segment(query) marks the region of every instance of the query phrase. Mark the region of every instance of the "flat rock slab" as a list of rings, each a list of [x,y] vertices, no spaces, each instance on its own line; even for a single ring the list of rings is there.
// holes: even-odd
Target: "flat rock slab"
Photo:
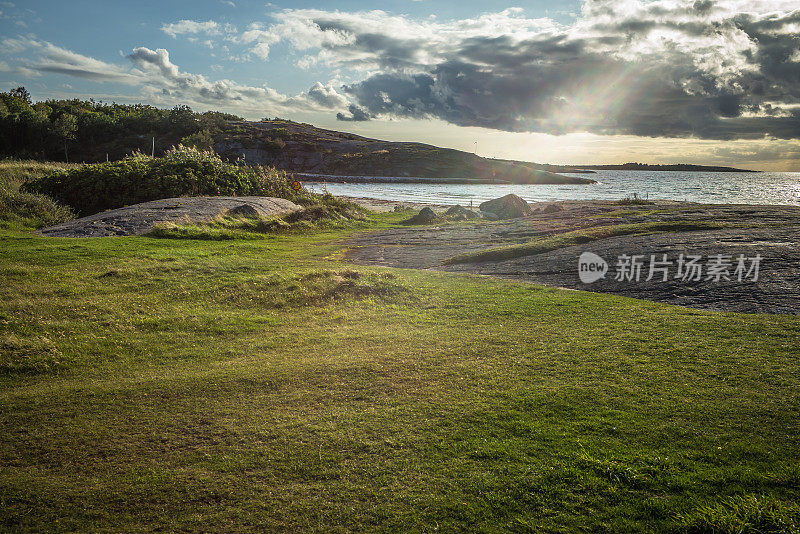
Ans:
[[[286,199],[269,197],[243,196],[241,197],[185,197],[156,200],[106,211],[43,229],[38,232],[45,236],[58,237],[96,237],[142,235],[150,231],[159,223],[185,223],[205,221],[225,214],[230,210],[253,213],[266,217],[273,217],[299,210],[300,206]]]
[[[660,202],[651,206],[626,207],[599,201],[558,202],[563,210],[548,214],[540,212],[523,219],[467,224],[435,225],[404,229],[390,229],[351,240],[347,258],[354,263],[397,267],[465,272],[521,280],[558,287],[614,294],[701,309],[755,313],[800,314],[800,207],[783,206],[711,205]],[[695,231],[619,236],[508,260],[448,265],[441,264],[444,260],[461,253],[526,242],[530,240],[581,228],[623,223],[677,220],[719,222],[735,227]],[[672,265],[671,276],[664,282],[659,274],[647,282],[650,254],[662,259],[664,253],[674,263],[680,254],[701,256],[704,268],[711,257],[721,254],[735,258],[741,253],[750,258],[758,255],[762,256],[758,280],[707,280],[705,267],[700,281],[675,279],[676,265]],[[607,261],[610,266],[606,278],[585,285],[578,277],[578,258],[584,252],[595,253]],[[644,264],[639,281],[615,281],[615,264],[621,255],[643,255]],[[623,218],[618,216],[621,210],[627,211]]]

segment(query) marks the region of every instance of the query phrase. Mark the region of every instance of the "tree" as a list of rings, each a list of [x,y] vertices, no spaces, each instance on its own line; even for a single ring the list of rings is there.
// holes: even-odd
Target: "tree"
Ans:
[[[9,91],[10,96],[21,98],[20,99],[24,102],[30,106],[32,102],[30,94],[25,87],[21,86]]]
[[[76,139],[76,132],[78,128],[76,116],[68,114],[63,114],[55,120],[53,127],[53,133],[64,142],[64,147],[65,159],[68,163],[68,141]]]
[[[182,105],[174,107],[169,113],[168,118],[169,127],[174,133],[182,137],[198,132],[200,128],[196,115],[189,106]]]
[[[197,149],[209,151],[213,149],[214,139],[208,130],[204,130],[190,135],[183,138],[180,143],[184,146],[197,148]]]

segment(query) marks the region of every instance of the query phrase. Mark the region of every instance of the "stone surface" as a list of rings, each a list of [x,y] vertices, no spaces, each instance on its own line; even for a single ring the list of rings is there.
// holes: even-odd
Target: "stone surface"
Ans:
[[[498,219],[509,219],[521,217],[529,214],[533,211],[530,206],[525,200],[515,194],[510,194],[503,197],[484,202],[480,204],[480,211],[487,212],[496,215]]]
[[[797,237],[800,233],[800,206],[714,205],[662,202],[649,206],[629,207],[602,201],[573,201],[558,203],[564,210],[550,214],[536,213],[527,218],[495,222],[481,221],[471,224],[457,224],[386,230],[353,240],[346,257],[354,263],[398,267],[431,269],[482,274],[580,290],[608,293],[709,310],[776,313],[800,315],[800,250]],[[672,220],[705,221],[729,224],[731,228],[615,237],[505,261],[442,265],[444,260],[458,254],[504,245],[523,243],[534,239],[581,228],[613,224]],[[686,281],[672,277],[665,282],[658,276],[647,282],[650,254],[660,259],[664,253],[674,262],[680,254],[702,256],[704,265],[714,255],[755,257],[759,253],[762,257],[758,282],[733,280],[717,282],[710,280]],[[578,257],[585,251],[592,252],[607,260],[610,269],[605,279],[586,285],[578,278]],[[616,260],[622,254],[643,256],[644,266],[639,282],[614,280]],[[619,212],[635,213],[618,217]]]
[[[406,220],[401,222],[401,224],[410,225],[419,225],[430,224],[436,221],[437,218],[435,213],[432,209],[428,207],[423,207],[419,213],[410,218]]]
[[[185,197],[157,200],[106,211],[40,230],[41,235],[56,237],[93,237],[139,235],[149,232],[158,223],[178,223],[208,220],[218,216],[234,213],[240,216],[252,216],[257,215],[267,217],[277,216],[299,210],[300,206],[288,200],[279,198],[247,196],[248,197]]]
[[[562,209],[559,205],[555,204],[551,204],[542,209],[542,213],[548,214],[557,212],[562,211]]]

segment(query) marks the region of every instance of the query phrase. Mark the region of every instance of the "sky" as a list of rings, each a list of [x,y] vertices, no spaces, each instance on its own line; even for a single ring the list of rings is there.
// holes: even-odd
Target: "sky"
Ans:
[[[24,85],[35,99],[80,98],[171,107],[186,104],[199,111],[220,110],[253,119],[280,117],[388,140],[425,142],[475,152],[482,156],[552,163],[595,164],[637,162],[727,165],[761,170],[800,171],[800,4],[795,0],[600,0],[506,2],[462,0],[289,1],[220,0],[102,1],[0,0],[0,91]]]

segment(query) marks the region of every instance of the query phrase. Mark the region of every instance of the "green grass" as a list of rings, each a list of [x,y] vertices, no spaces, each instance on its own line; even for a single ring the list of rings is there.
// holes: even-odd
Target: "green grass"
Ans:
[[[706,533],[735,534],[750,533],[754,534],[771,533],[800,533],[800,506],[794,502],[785,502],[762,496],[738,496],[726,499],[713,505],[700,507],[688,516],[681,518],[681,530],[690,533]]]
[[[794,532],[800,491],[800,397],[800,317],[711,313],[611,296],[442,272],[357,267],[337,261],[347,236],[364,229],[342,228],[306,233],[265,234],[256,240],[171,240],[146,237],[78,239],[43,238],[19,229],[0,231],[0,531],[297,531]],[[403,213],[374,216],[374,226],[395,224]]]
[[[627,235],[639,235],[660,232],[678,232],[714,229],[723,227],[723,224],[704,221],[681,221],[660,221],[636,223],[629,223],[586,228],[536,239],[526,243],[494,247],[478,251],[460,254],[445,260],[444,264],[469,263],[491,261],[503,261],[520,257],[538,254],[569,246],[582,244],[611,237]]]

